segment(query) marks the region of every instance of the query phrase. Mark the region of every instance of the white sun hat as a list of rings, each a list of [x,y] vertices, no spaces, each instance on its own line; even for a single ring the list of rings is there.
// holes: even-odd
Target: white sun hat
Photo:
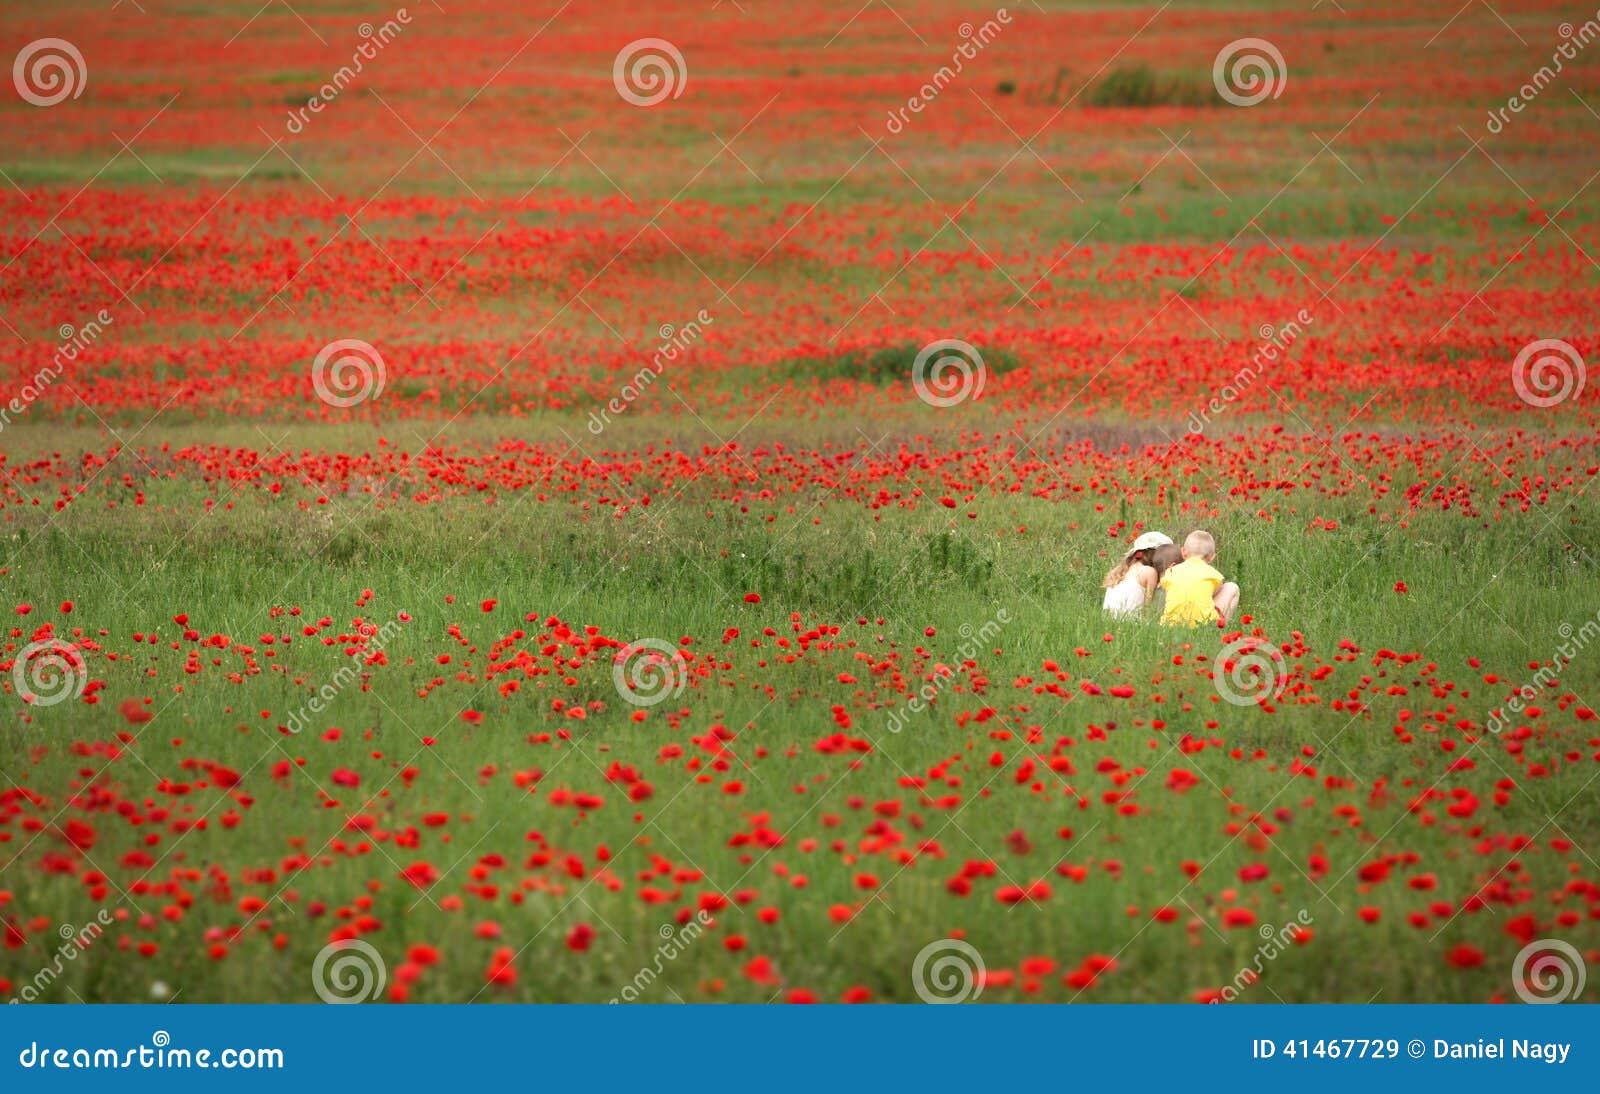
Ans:
[[[1139,551],[1172,545],[1174,541],[1162,532],[1152,531],[1141,534],[1133,543],[1124,556],[1128,557]]]

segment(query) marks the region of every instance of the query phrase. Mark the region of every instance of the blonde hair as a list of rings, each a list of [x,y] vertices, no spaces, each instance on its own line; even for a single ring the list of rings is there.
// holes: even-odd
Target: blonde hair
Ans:
[[[1121,583],[1135,563],[1142,563],[1148,565],[1153,565],[1152,557],[1155,549],[1148,548],[1130,552],[1120,561],[1109,570],[1104,579],[1103,588],[1111,588]]]
[[[1216,550],[1214,537],[1207,531],[1198,529],[1189,533],[1184,542],[1183,549],[1183,557],[1198,557],[1206,560],[1214,557]]]

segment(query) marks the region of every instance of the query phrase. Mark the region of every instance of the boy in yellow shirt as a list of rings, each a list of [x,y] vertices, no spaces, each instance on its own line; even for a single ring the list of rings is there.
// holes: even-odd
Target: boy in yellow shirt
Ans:
[[[1211,565],[1216,555],[1214,538],[1208,531],[1196,530],[1187,535],[1182,548],[1183,561],[1166,570],[1159,584],[1165,595],[1165,605],[1160,620],[1162,624],[1196,626],[1214,623],[1224,627],[1238,606],[1239,590],[1236,583],[1225,581],[1223,575]]]

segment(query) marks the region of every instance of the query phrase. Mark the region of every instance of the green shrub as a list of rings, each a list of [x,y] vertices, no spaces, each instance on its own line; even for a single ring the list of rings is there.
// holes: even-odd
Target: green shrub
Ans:
[[[910,382],[913,363],[923,348],[921,344],[907,344],[885,347],[844,349],[832,354],[797,357],[783,361],[780,366],[781,373],[796,379],[847,379],[880,387]],[[996,347],[983,348],[978,349],[988,373],[996,375],[1022,366],[1022,360],[1012,351]]]
[[[1185,74],[1159,73],[1145,65],[1112,68],[1086,94],[1085,101],[1089,106],[1103,108],[1146,108],[1158,106],[1184,106],[1193,107],[1217,105],[1222,101],[1209,78]]]

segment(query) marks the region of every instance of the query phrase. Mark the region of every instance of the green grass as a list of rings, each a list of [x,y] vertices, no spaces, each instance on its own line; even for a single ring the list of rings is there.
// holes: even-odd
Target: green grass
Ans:
[[[765,1001],[740,970],[756,952],[770,956],[787,984],[830,998],[863,984],[879,998],[913,1000],[912,959],[923,945],[960,927],[994,969],[1032,956],[1116,955],[1119,968],[1083,998],[1180,1000],[1231,981],[1261,938],[1254,929],[1222,932],[1215,921],[1224,890],[1241,888],[1263,923],[1282,925],[1304,910],[1315,940],[1273,960],[1246,999],[1367,1001],[1479,999],[1510,991],[1499,906],[1453,918],[1437,940],[1404,923],[1429,900],[1467,898],[1511,855],[1466,853],[1478,841],[1526,833],[1537,845],[1519,855],[1533,892],[1555,892],[1570,860],[1547,848],[1557,830],[1583,847],[1600,835],[1583,805],[1592,764],[1559,762],[1586,734],[1552,704],[1545,720],[1558,737],[1528,741],[1528,761],[1558,761],[1550,778],[1533,779],[1494,737],[1467,745],[1498,690],[1580,625],[1593,590],[1594,503],[1516,515],[1483,527],[1452,513],[1417,514],[1408,528],[1370,518],[1355,500],[1302,503],[1268,523],[1208,495],[1220,564],[1255,620],[1308,673],[1317,661],[1333,675],[1291,692],[1274,713],[1221,703],[1196,658],[1221,640],[1213,633],[1108,623],[1097,612],[1107,513],[1024,497],[979,497],[979,520],[929,504],[873,514],[817,485],[746,512],[705,486],[614,518],[603,508],[476,498],[379,509],[357,496],[302,506],[317,489],[297,489],[274,501],[245,490],[209,517],[198,504],[223,484],[146,479],[143,509],[81,504],[56,517],[27,511],[8,526],[6,594],[130,656],[93,663],[105,700],[8,719],[4,777],[98,830],[90,856],[115,883],[103,900],[72,877],[39,869],[53,838],[10,825],[4,886],[19,913],[90,922],[102,906],[156,915],[156,927],[119,924],[94,959],[70,962],[48,999],[143,1000],[156,980],[185,1000],[313,1000],[310,968],[342,909],[367,898],[383,929],[367,935],[393,974],[409,944],[428,941],[445,951],[411,996],[420,1001],[476,998],[494,944],[471,935],[492,919],[519,956],[520,984],[481,997],[604,1002],[654,962],[661,926],[702,892],[759,891],[688,948],[641,995]],[[624,639],[691,637],[727,667],[635,724],[601,658],[572,671],[573,682],[501,696],[476,677],[489,646],[532,612]],[[761,630],[834,624],[863,651],[952,659],[963,638],[1004,612],[1009,620],[973,657],[990,681],[986,695],[943,691],[934,709],[888,732],[890,709],[851,649],[813,650],[787,663]],[[343,691],[303,734],[286,738],[271,727],[350,662],[316,640],[298,640],[261,659],[262,633],[296,633],[305,620],[386,619],[402,609],[414,617],[385,650],[390,664]],[[903,868],[862,850],[872,803],[897,799],[899,834],[940,848]],[[705,784],[660,751],[721,724],[737,732],[729,770]],[[623,881],[620,892],[541,870],[523,871],[530,831]],[[1439,883],[1414,892],[1401,877],[1367,891],[1349,871],[1387,851],[1414,851]],[[230,651],[200,650],[223,663],[190,677],[169,646],[180,612],[201,633],[234,637]],[[655,853],[702,874],[666,905],[643,905],[636,884]],[[168,823],[130,828],[109,806],[120,798],[208,817],[207,828],[174,832]],[[1049,756],[1062,736],[1076,771],[1031,794],[1011,774],[1030,754]],[[21,983],[57,944],[52,929],[0,957],[0,975]],[[841,703],[873,752],[853,758],[818,754]],[[498,897],[466,896],[461,911],[434,905],[487,853]],[[1049,902],[1008,908],[990,892],[1007,879],[1050,878]],[[644,774],[656,795],[635,807],[601,777],[614,761]],[[944,891],[968,858],[995,862],[1000,873],[964,901]],[[188,759],[242,772],[248,808],[204,782]],[[1562,691],[1600,693],[1600,658],[1592,650],[1562,674]],[[1101,799],[1115,787],[1098,764],[1139,772],[1125,786],[1144,812],[1125,817]],[[445,873],[428,900],[396,878],[400,866],[425,858]],[[1468,822],[1444,813],[1448,800],[1406,808],[1432,784],[1483,804]],[[729,848],[758,814],[787,840],[772,851]],[[1013,685],[1059,661],[1070,702]],[[557,785],[608,799],[583,819],[550,801]],[[207,957],[205,928],[250,924],[223,961]],[[1255,851],[1227,827],[1256,812],[1277,830]],[[1491,954],[1483,969],[1454,970],[1442,951],[1467,940]],[[959,789],[930,784],[925,798],[905,778],[952,761]],[[343,431],[300,427],[286,447],[359,443]],[[1129,682],[1137,700],[1075,694],[1078,681]],[[127,697],[155,699],[145,727],[125,727],[116,705]],[[550,712],[550,699],[604,700],[580,724]],[[139,732],[112,761],[70,743]],[[1439,741],[1453,737],[1477,766],[1446,775]],[[255,647],[263,666],[237,683],[238,642]],[[1125,516],[1180,532],[1187,518],[1153,510]],[[579,921],[599,931],[587,954],[563,945]],[[112,950],[117,938],[156,940],[152,959]],[[536,795],[519,792],[510,773],[546,771]],[[1223,747],[1185,755],[1181,736],[1220,738]],[[154,834],[145,870],[117,862]],[[1311,513],[1341,521],[1339,533],[1306,534]],[[1270,882],[1242,886],[1234,875],[1265,862]],[[852,880],[869,871],[886,883],[870,901]],[[1200,781],[1178,796],[1165,788],[1174,768]],[[1089,867],[1081,884],[1051,872],[1057,861]],[[566,883],[508,896],[523,876]],[[245,895],[277,898],[260,914],[240,912]],[[1365,714],[1336,713],[1332,701],[1359,695]],[[359,790],[329,782],[335,768],[361,775]],[[306,762],[296,777],[269,777],[278,761]],[[162,644],[132,647],[133,631],[160,630]],[[1180,921],[1148,926],[1151,910],[1175,907]],[[1306,877],[1314,853],[1330,859],[1326,878]],[[847,928],[825,910],[863,905]],[[272,607],[301,606],[301,619],[269,619]],[[1503,807],[1492,804],[1497,782],[1516,780]],[[1354,916],[1370,903],[1384,912],[1375,927]],[[189,904],[180,922],[160,920],[162,907]],[[1373,663],[1380,648],[1423,657]],[[532,743],[529,735],[571,730],[571,739]],[[367,833],[346,826],[353,813],[374,818]],[[484,712],[476,727],[458,719],[464,705]]]
[[[1481,157],[1461,158],[1467,146],[1459,133],[1435,133],[1424,118],[1400,123],[1405,139],[1383,144],[1334,144],[1343,165],[1307,135],[1240,129],[1234,109],[1176,111],[1199,116],[1155,120],[1100,156],[1083,158],[1077,134],[1044,134],[1031,147],[1051,169],[1029,155],[1012,161],[1016,143],[972,144],[953,155],[936,132],[913,129],[884,143],[894,161],[833,148],[828,159],[798,158],[787,148],[746,155],[763,177],[758,181],[728,156],[707,165],[720,146],[700,133],[649,156],[646,175],[630,168],[644,152],[631,146],[594,147],[592,156],[648,215],[669,198],[741,208],[802,209],[820,202],[830,211],[857,204],[935,201],[977,217],[1003,193],[1005,204],[1049,209],[1048,218],[1003,221],[1011,231],[1047,232],[1070,243],[1098,223],[1092,242],[1222,241],[1257,217],[1276,236],[1298,239],[1377,238],[1403,212],[1431,241],[1476,240],[1478,231],[1519,243],[1532,234],[1526,210],[1495,165]],[[286,142],[294,161],[258,148],[138,149],[139,160],[125,154],[0,159],[0,168],[20,186],[60,189],[59,204],[87,182],[133,190],[202,185],[221,191],[240,181],[242,197],[274,186],[312,198],[318,189],[369,194],[406,163],[391,149],[336,149]],[[451,165],[487,200],[518,200],[537,184],[536,194],[610,200],[619,196],[611,181],[578,156],[552,167],[564,149],[526,156],[526,168],[458,152]],[[1589,203],[1569,200],[1586,179],[1572,156],[1550,166],[1546,148],[1513,131],[1495,138],[1493,157],[1551,211],[1563,207],[1561,226],[1584,242],[1597,223]],[[406,194],[460,195],[461,182],[426,156],[407,165],[395,184]],[[1593,119],[1571,98],[1551,107],[1550,127],[1574,132]],[[1008,166],[977,204],[971,199],[1002,163]],[[1156,130],[1181,140],[1181,155]],[[921,190],[911,189],[903,172],[911,172]],[[1463,213],[1485,218],[1482,230]]]

